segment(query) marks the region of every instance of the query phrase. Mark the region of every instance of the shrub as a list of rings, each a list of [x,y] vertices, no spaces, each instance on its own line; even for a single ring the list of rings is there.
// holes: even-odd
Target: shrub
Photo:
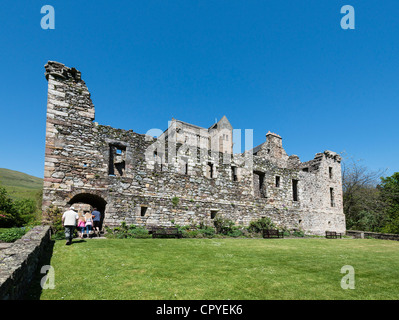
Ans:
[[[11,214],[0,210],[0,228],[9,228],[13,226],[14,224],[14,216]]]
[[[53,234],[57,234],[59,232],[64,231],[64,229],[62,225],[62,212],[57,206],[51,205],[46,209],[45,214],[45,222],[49,224],[51,227]]]
[[[0,187],[0,227],[3,228],[18,226],[22,225],[19,214],[18,210],[17,210],[13,201],[7,194],[7,192],[5,188]]]
[[[35,201],[31,199],[21,199],[19,200],[15,200],[14,202],[14,206],[17,212],[21,215],[32,214],[36,212],[37,206]]]
[[[242,231],[239,227],[233,226],[231,230],[232,231],[230,231],[226,234],[231,237],[239,237],[244,235],[243,229]]]
[[[65,238],[65,234],[63,230],[62,230],[60,231],[59,231],[56,233],[52,235],[52,240],[64,240]]]
[[[301,230],[295,230],[292,234],[293,236],[298,237],[304,237],[304,232]]]
[[[248,229],[250,232],[254,232],[257,233],[261,232],[265,229],[276,229],[276,225],[272,222],[270,218],[266,217],[263,217],[259,219],[254,221],[251,221],[249,226]]]
[[[20,228],[10,228],[0,233],[0,241],[7,242],[13,242],[19,239],[24,235],[25,235],[28,230],[28,228],[24,227]]]
[[[132,225],[129,228],[128,232],[127,230],[127,238],[147,238],[151,237],[151,236],[148,231],[145,227],[135,226],[136,225]]]
[[[234,224],[234,223],[232,220],[220,218],[215,218],[214,221],[214,225],[218,234],[228,235],[228,233],[232,232]]]
[[[209,226],[204,226],[200,229],[199,230],[201,234],[202,232],[203,236],[208,237],[213,237],[215,234],[215,229]]]
[[[106,232],[106,237],[109,238],[119,239],[136,238],[147,238],[151,237],[151,236],[146,228],[144,227],[137,226],[133,225],[127,226],[126,222],[122,221],[120,227],[111,228],[106,226],[105,228]]]

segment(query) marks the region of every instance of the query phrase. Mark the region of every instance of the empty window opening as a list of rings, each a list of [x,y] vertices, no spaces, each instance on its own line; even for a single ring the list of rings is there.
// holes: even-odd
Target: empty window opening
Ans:
[[[329,168],[329,178],[332,179],[333,177],[333,170],[332,169],[334,168],[330,167]]]
[[[334,207],[335,206],[334,199],[334,189],[332,188],[330,188],[330,197],[331,207]]]
[[[126,147],[123,147],[114,145],[110,145],[109,150],[109,175],[114,176],[123,176],[125,172]]]
[[[142,206],[141,207],[140,214],[142,217],[145,216],[145,215],[147,211],[148,207]]]
[[[184,167],[184,171],[185,175],[188,175],[188,163],[186,162]]]
[[[258,197],[266,197],[266,189],[265,178],[265,174],[264,172],[254,171],[253,174],[253,181],[254,195]]]
[[[213,178],[214,176],[214,171],[213,164],[209,162],[207,164],[206,171],[207,169],[206,173],[206,176],[209,178]]]
[[[292,181],[293,195],[293,201],[298,201],[298,180],[293,179]]]
[[[275,185],[276,187],[280,187],[280,176],[276,176],[275,179]]]
[[[154,171],[156,172],[163,171],[163,154],[161,153],[157,154],[159,153],[156,151],[153,152],[154,164]]]
[[[234,181],[238,181],[237,171],[237,167],[233,166],[231,168],[232,172],[231,170],[232,176],[232,180]]]
[[[309,168],[303,168],[302,171],[305,172],[309,172]]]
[[[217,210],[211,210],[211,219],[215,219],[216,216],[218,212]]]

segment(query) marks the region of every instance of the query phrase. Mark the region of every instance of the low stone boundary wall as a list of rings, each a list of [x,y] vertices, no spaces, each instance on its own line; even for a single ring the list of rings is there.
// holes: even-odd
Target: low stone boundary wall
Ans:
[[[355,238],[369,238],[369,237],[377,239],[388,240],[394,240],[399,241],[399,234],[394,234],[382,233],[363,231],[351,230],[347,230],[345,235],[352,236]]]
[[[22,299],[31,281],[34,276],[41,258],[42,254],[46,247],[50,242],[51,232],[49,226],[36,226],[22,237],[22,238],[16,241],[8,248],[0,251],[0,300],[13,300]]]

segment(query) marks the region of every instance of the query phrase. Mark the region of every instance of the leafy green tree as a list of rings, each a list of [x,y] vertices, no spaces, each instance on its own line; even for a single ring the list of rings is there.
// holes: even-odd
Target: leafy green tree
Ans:
[[[395,172],[391,177],[381,178],[381,184],[378,186],[381,191],[381,197],[386,205],[386,211],[387,215],[386,219],[386,223],[382,231],[390,233],[399,233],[399,172]]]
[[[386,205],[381,197],[380,190],[377,186],[380,181],[380,177],[383,175],[384,171],[371,171],[359,161],[357,161],[352,158],[345,157],[342,166],[343,203],[347,229],[369,231],[380,231],[385,222],[386,214],[385,209]]]
[[[14,201],[14,206],[16,210],[20,215],[29,214],[34,214],[37,209],[36,201],[32,199],[22,199]]]
[[[21,221],[20,216],[17,209],[16,208],[13,201],[9,196],[8,198],[7,192],[5,188],[0,187],[0,227],[8,227],[17,226],[21,225]]]

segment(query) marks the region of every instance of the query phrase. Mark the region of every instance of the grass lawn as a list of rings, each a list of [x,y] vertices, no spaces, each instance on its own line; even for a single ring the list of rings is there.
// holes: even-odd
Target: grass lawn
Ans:
[[[144,299],[177,299],[208,300],[213,299],[254,300],[283,299],[399,299],[399,242],[379,240],[331,239],[308,239],[303,239],[128,239],[124,240],[110,239],[92,239],[85,241],[76,240],[71,246],[65,246],[65,241],[56,241],[50,264],[55,270],[55,289],[42,290],[40,300],[107,299],[131,300]],[[343,276],[340,272],[343,265],[352,265],[355,271],[355,289],[342,290],[340,283]]]

